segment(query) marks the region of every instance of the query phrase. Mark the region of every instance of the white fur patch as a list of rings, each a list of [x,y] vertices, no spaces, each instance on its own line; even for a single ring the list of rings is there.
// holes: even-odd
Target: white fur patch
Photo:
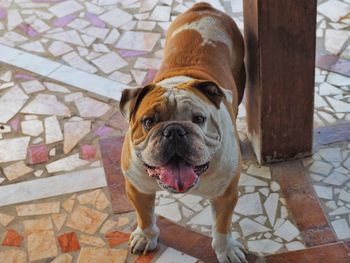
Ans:
[[[180,84],[181,83],[188,82],[186,81],[194,80],[193,78],[185,76],[176,76],[174,77],[168,78],[161,81],[156,84],[166,89],[169,89],[174,87]]]
[[[160,231],[159,230],[154,221],[148,228],[142,230],[139,226],[133,231],[130,237],[130,248],[132,253],[143,252],[144,255],[147,251],[151,251],[155,249],[157,245],[158,236]]]
[[[169,78],[168,78],[161,81],[156,84],[166,89],[171,89],[182,83],[187,82],[191,80],[195,80],[193,78],[185,76],[177,76]],[[231,91],[220,87],[224,93],[226,98],[229,103],[232,103],[233,99],[233,95]]]
[[[236,57],[233,51],[233,44],[231,39],[229,35],[225,31],[223,27],[221,22],[217,19],[213,17],[209,16],[205,16],[200,19],[190,23],[185,24],[176,29],[172,34],[171,39],[177,34],[183,31],[188,30],[194,30],[198,32],[201,36],[203,40],[202,45],[208,44],[214,46],[215,46],[215,42],[221,42],[225,44],[229,49],[232,60]]]
[[[230,234],[232,233],[226,234],[222,234],[217,232],[213,226],[212,237],[212,246],[217,256],[219,263],[224,263],[228,262],[233,263],[245,263],[247,262],[245,258],[245,256],[243,252],[243,246]]]

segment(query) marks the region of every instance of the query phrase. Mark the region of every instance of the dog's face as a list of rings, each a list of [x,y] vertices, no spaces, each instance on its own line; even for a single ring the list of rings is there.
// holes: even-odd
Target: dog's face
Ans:
[[[221,143],[222,133],[220,125],[220,105],[226,93],[213,82],[191,80],[170,88],[166,88],[152,84],[142,88],[130,90],[124,90],[120,104],[121,111],[129,121],[132,146],[138,157],[143,163],[148,175],[156,179],[160,187],[171,192],[187,192],[198,184],[200,175],[204,173],[209,166],[210,162]]]

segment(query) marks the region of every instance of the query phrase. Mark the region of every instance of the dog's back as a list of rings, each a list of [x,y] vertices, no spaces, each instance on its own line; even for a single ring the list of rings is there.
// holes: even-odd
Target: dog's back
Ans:
[[[229,16],[206,3],[198,3],[182,15],[179,15],[168,30],[163,63],[159,72],[156,77],[155,82],[171,77],[183,75],[199,79],[211,80],[219,84],[221,87],[229,89],[233,92],[234,105],[238,105],[241,100],[243,94],[244,82],[242,86],[242,70],[244,75],[244,45],[242,36],[234,21]]]

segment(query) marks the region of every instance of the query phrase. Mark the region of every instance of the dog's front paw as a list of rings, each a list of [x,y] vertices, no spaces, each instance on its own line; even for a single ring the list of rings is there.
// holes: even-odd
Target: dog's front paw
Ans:
[[[135,231],[133,231],[130,237],[129,244],[130,249],[132,254],[137,254],[142,253],[146,255],[147,251],[151,251],[155,249],[157,245],[157,242],[159,234],[159,229],[155,225],[142,230],[141,228],[137,227]]]
[[[217,258],[220,263],[245,263],[247,262],[245,258],[244,252],[244,248],[235,238],[228,234],[229,235],[225,235],[218,233],[217,233],[213,236],[212,245],[212,246],[216,254]]]

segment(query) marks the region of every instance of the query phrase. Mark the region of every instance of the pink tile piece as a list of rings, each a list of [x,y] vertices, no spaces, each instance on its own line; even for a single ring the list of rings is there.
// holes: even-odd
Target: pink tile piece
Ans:
[[[106,23],[100,19],[99,18],[99,17],[92,13],[88,12],[87,12],[85,16],[91,23],[93,25],[97,27],[105,28],[106,27]]]
[[[117,52],[120,56],[124,58],[131,57],[141,56],[147,53],[147,52],[142,51],[138,51],[126,50],[119,49]]]
[[[9,124],[14,131],[17,132],[18,132],[19,125],[20,121],[19,117],[17,117],[13,119],[9,122]]]
[[[29,163],[31,164],[35,164],[47,162],[49,158],[48,157],[48,150],[47,145],[43,144],[39,145],[34,145],[29,147],[28,151],[29,159]]]
[[[81,158],[84,160],[90,160],[94,158],[95,158],[96,154],[96,148],[94,146],[86,144],[85,144],[81,146]]]
[[[158,71],[156,70],[150,69],[152,70],[149,70],[146,76],[144,82],[143,80],[143,85],[146,85],[152,82],[156,75]]]
[[[6,9],[2,8],[0,8],[0,19],[5,19],[7,17],[7,13]]]
[[[67,25],[69,23],[73,21],[76,17],[76,15],[70,14],[71,15],[67,15],[63,17],[57,19],[53,21],[53,25],[57,27],[63,27]]]
[[[29,80],[35,80],[36,78],[30,75],[22,73],[17,73],[16,75],[15,73],[15,77],[16,79]]]
[[[93,132],[97,135],[101,137],[107,136],[108,135],[115,130],[112,130],[114,129],[106,126],[102,126],[100,127],[96,130]]]
[[[26,23],[23,23],[19,25],[19,28],[23,31],[29,36],[34,37],[40,34],[39,33],[38,31],[37,31],[30,25]]]

